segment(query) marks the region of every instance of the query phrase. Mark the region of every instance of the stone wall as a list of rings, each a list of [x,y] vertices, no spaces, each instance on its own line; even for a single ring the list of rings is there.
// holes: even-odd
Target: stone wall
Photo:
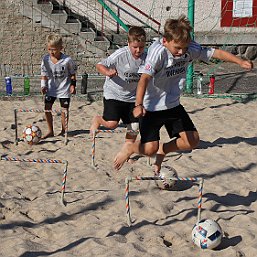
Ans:
[[[46,36],[51,32],[57,32],[62,34],[64,41],[64,52],[72,57],[76,62],[78,66],[78,73],[83,74],[86,69],[88,73],[95,73],[95,62],[99,61],[103,56],[97,58],[89,53],[85,54],[85,47],[81,43],[81,39],[76,34],[60,32],[59,28],[53,29],[42,26],[31,19],[22,15],[22,1],[1,0],[0,17],[0,76],[15,75],[24,75],[26,74],[36,76],[40,74],[40,64],[43,56],[46,52]]]
[[[52,31],[59,32],[59,29],[55,29],[44,27],[27,17],[23,16],[22,10],[24,1],[6,0],[1,0],[0,17],[0,76],[15,75],[15,74],[22,75],[26,74],[35,76],[40,74],[40,65],[42,57],[46,52],[45,37]],[[71,56],[76,62],[79,68],[78,73],[82,74],[86,71],[89,73],[95,73],[95,63],[100,59],[105,57],[105,55],[98,55],[97,57],[92,53],[85,51],[85,47],[81,43],[81,41],[75,33],[73,34],[63,33],[65,47],[64,52]],[[252,45],[248,46],[244,45],[240,46],[227,47],[226,49],[234,53],[249,59],[256,59],[257,53],[256,45]],[[33,0],[26,0],[27,2]],[[90,44],[93,42],[87,42]]]
[[[45,51],[45,37],[50,31],[49,29],[40,27],[35,27],[32,20],[29,19],[22,16],[20,12],[20,7],[18,3],[14,1],[2,1],[1,5],[0,14],[0,26],[1,30],[0,35],[0,55],[1,71],[1,75],[8,75],[7,73],[11,72],[13,74],[20,74],[24,73],[29,74],[37,74],[42,56]]]

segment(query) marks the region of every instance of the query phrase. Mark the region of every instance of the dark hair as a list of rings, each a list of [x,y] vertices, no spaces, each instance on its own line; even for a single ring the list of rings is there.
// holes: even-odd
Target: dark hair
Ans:
[[[170,19],[166,20],[164,27],[164,36],[168,42],[172,40],[173,40],[176,42],[189,43],[191,40],[191,34],[192,28],[190,24],[190,22],[186,17],[185,15],[181,15],[178,19]]]
[[[130,28],[128,32],[128,41],[129,43],[135,41],[142,42],[146,42],[146,34],[145,30],[141,27],[137,26],[134,26],[130,27]]]

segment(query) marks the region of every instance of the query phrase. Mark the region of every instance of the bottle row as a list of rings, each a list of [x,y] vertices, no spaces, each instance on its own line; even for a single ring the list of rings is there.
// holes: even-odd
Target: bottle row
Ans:
[[[202,87],[203,79],[203,75],[201,72],[198,76],[196,83],[197,93],[198,95],[202,94]],[[209,89],[208,94],[214,94],[215,82],[215,77],[216,76],[212,75],[210,77]]]
[[[81,94],[87,94],[88,76],[87,72],[82,75],[81,86]],[[9,96],[12,95],[13,91],[12,81],[11,77],[5,77],[6,94]],[[24,84],[23,82],[24,88],[24,95],[30,95],[30,80],[28,76],[25,76],[24,79]]]
[[[12,95],[13,88],[12,83],[11,77],[5,77],[6,94],[9,96]],[[30,80],[28,76],[25,76],[24,79],[24,95],[29,95],[30,93]]]
[[[6,93],[6,94],[10,96],[11,95],[13,90],[11,77],[5,77]],[[84,74],[82,77],[81,86],[81,94],[86,94],[87,92],[87,88],[88,74]],[[24,79],[24,95],[30,95],[30,80],[28,76],[25,76]],[[203,75],[204,74],[200,73],[197,79],[197,94],[202,94],[202,87]],[[208,94],[214,94],[214,89],[215,77],[213,74],[210,78],[209,90]]]

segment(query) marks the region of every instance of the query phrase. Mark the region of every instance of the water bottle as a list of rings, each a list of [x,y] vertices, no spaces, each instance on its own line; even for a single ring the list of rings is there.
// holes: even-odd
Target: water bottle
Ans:
[[[12,84],[11,77],[5,77],[6,90],[6,94],[9,96],[12,95]]]
[[[87,94],[87,88],[88,78],[88,74],[86,72],[82,75],[81,86],[81,94]]]
[[[202,94],[202,86],[203,74],[201,73],[199,73],[199,75],[197,79],[197,92],[198,96],[200,94]]]
[[[28,76],[25,76],[24,79],[24,95],[29,95],[30,93],[30,80]]]
[[[214,90],[215,84],[214,86],[215,81],[215,77],[213,74],[210,78],[209,90],[208,94],[214,94]]]

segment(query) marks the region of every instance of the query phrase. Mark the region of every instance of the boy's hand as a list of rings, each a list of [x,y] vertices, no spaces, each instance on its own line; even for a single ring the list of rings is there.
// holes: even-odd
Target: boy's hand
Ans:
[[[115,69],[109,69],[106,75],[107,76],[111,78],[118,75],[117,70]]]
[[[41,92],[42,94],[46,94],[48,88],[47,87],[43,87],[42,89],[41,87]]]
[[[251,70],[253,67],[253,63],[250,61],[246,60],[242,60],[242,62],[240,64],[241,67],[245,69]]]
[[[71,85],[70,88],[70,93],[72,94],[76,94],[76,87],[73,85]]]
[[[133,112],[133,116],[136,118],[138,118],[145,115],[146,113],[146,112],[145,108],[141,105],[138,105],[134,107]]]

